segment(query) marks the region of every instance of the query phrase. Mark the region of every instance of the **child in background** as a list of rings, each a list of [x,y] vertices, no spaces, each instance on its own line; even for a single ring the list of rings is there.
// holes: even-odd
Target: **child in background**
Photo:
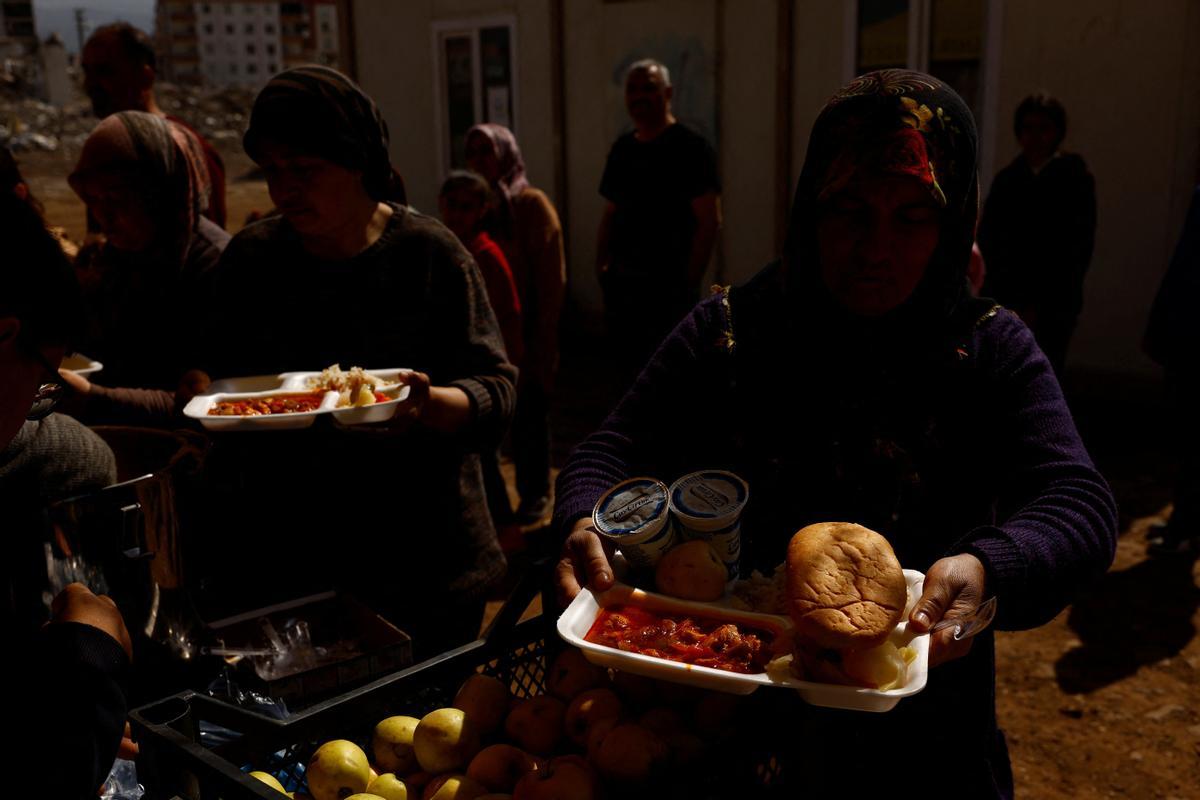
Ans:
[[[493,202],[492,190],[485,179],[473,171],[453,171],[444,182],[439,193],[439,209],[443,222],[460,240],[473,257],[483,277],[489,300],[497,319],[509,361],[520,367],[523,349],[520,302],[510,267],[501,249],[483,228],[483,222]],[[509,552],[512,548],[514,536],[519,536],[504,481],[500,473],[498,453],[482,453],[481,460],[489,506],[503,548]]]
[[[498,321],[510,363],[520,366],[523,349],[520,303],[510,267],[502,251],[483,228],[483,221],[493,202],[492,191],[485,179],[475,173],[467,171],[454,171],[445,179],[439,195],[439,209],[443,222],[460,240],[475,260],[485,282],[488,297]]]

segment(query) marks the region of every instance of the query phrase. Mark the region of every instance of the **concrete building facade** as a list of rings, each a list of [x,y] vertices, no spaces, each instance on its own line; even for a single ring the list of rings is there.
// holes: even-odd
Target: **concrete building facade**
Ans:
[[[566,226],[572,303],[581,313],[599,310],[601,293],[591,270],[602,201],[597,191],[608,147],[629,125],[623,105],[623,69],[636,58],[657,57],[672,69],[676,115],[711,138],[720,156],[725,222],[712,269],[714,281],[742,282],[780,252],[790,194],[802,163],[812,122],[831,92],[854,75],[869,68],[904,66],[927,70],[955,86],[973,108],[980,128],[982,189],[1017,153],[1011,114],[1024,95],[1042,88],[1062,99],[1071,120],[1065,147],[1085,156],[1097,180],[1099,227],[1081,321],[1069,358],[1073,366],[1104,371],[1147,374],[1155,368],[1139,350],[1147,312],[1179,232],[1196,176],[1200,134],[1200,3],[1188,0],[1045,3],[1034,0],[679,0],[431,0],[417,4],[379,0],[342,0],[349,63],[363,86],[380,103],[391,126],[393,155],[415,205],[431,211],[441,177],[461,160],[459,135],[475,121],[508,121],[521,142],[531,179],[555,199]]]
[[[299,2],[276,2],[272,0],[251,0],[247,2],[193,2],[189,0],[158,0],[157,13],[158,38],[166,77],[176,81],[211,85],[257,87],[283,68],[309,63],[338,65],[339,39],[336,0],[303,0]]]

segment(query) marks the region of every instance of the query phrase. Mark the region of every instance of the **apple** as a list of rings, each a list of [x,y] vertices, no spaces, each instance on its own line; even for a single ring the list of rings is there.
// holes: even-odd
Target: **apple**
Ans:
[[[649,730],[664,738],[673,733],[685,731],[686,727],[683,717],[675,710],[665,707],[656,707],[648,710],[638,719],[638,723]]]
[[[349,796],[344,800],[384,800],[378,796],[367,793],[356,793]]]
[[[585,691],[574,698],[566,710],[565,721],[565,729],[568,736],[574,743],[581,746],[586,744],[588,728],[597,720],[610,717],[617,718],[621,716],[622,706],[620,699],[611,689],[598,688]]]
[[[409,794],[415,800],[421,795],[424,789],[435,776],[429,772],[423,771],[418,771],[409,774],[403,779]]]
[[[547,755],[553,751],[563,734],[563,724],[566,708],[564,703],[556,697],[543,695],[530,698],[516,704],[510,712],[505,721],[505,731],[508,737],[523,749],[534,754]]]
[[[707,746],[701,738],[693,733],[682,731],[667,733],[663,738],[670,750],[672,763],[678,766],[686,766],[700,763],[706,752]]]
[[[413,736],[420,720],[410,716],[392,716],[381,721],[375,727],[372,742],[372,748],[376,763],[385,773],[403,774],[411,770],[416,764],[416,757],[413,748]]]
[[[384,773],[373,780],[367,787],[368,793],[376,795],[387,800],[410,800],[408,789],[405,783],[392,773]]]
[[[518,748],[508,744],[500,743],[483,748],[472,760],[465,774],[493,792],[511,792],[518,780],[527,773],[538,770],[538,762],[533,756]]]
[[[590,727],[588,732],[586,744],[586,750],[589,761],[594,763],[596,755],[604,739],[612,729],[616,727],[620,722],[619,718],[602,718],[593,723]]]
[[[475,800],[489,790],[469,777],[459,774],[437,776],[426,786],[422,795],[422,800]]]
[[[612,728],[603,738],[592,760],[600,774],[615,781],[630,784],[646,781],[658,767],[668,761],[670,753],[666,743],[655,733],[636,723],[622,723]]]
[[[701,736],[720,739],[733,734],[736,730],[735,722],[740,709],[741,697],[721,692],[705,692],[698,700],[694,708],[694,719],[696,727]]]
[[[551,666],[547,681],[548,692],[568,702],[585,690],[600,686],[604,683],[605,673],[586,659],[581,651],[575,648],[568,648],[559,654]]]
[[[463,769],[480,748],[479,735],[472,720],[459,708],[443,708],[431,712],[421,719],[413,735],[413,745],[417,760],[423,770],[437,774]]]
[[[567,755],[553,759],[542,769],[529,773],[519,780],[513,792],[512,800],[595,800],[597,793],[596,777],[591,768],[581,756]]]
[[[364,792],[368,784],[370,768],[366,754],[355,743],[345,740],[333,740],[320,746],[309,761],[306,772],[309,791],[316,800],[341,800],[349,795]]]
[[[273,788],[278,792],[286,794],[286,791],[280,782],[272,775],[268,773],[260,771],[251,771],[249,775]]]
[[[657,700],[657,691],[654,679],[614,669],[612,679],[612,685],[614,689],[630,706],[635,708],[649,706]]]
[[[481,735],[487,736],[499,728],[508,712],[511,699],[508,689],[504,683],[494,677],[482,674],[476,674],[467,678],[458,691],[452,704],[456,708],[463,710],[470,718],[474,719]]]

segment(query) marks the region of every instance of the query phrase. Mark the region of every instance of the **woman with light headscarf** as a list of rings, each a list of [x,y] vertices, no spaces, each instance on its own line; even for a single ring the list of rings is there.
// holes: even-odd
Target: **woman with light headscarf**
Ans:
[[[907,616],[908,632],[930,635],[928,684],[885,715],[819,708],[780,696],[792,747],[781,759],[802,792],[815,797],[884,795],[898,790],[895,772],[863,770],[863,753],[878,753],[910,774],[914,793],[967,798],[1012,797],[1013,783],[1007,748],[996,719],[994,638],[990,630],[959,642],[952,627],[932,633],[936,622],[966,615],[994,595],[997,628],[1016,631],[1045,624],[1112,563],[1116,542],[1116,511],[1112,496],[1079,437],[1051,365],[1020,318],[987,299],[971,297],[966,278],[977,214],[977,134],[970,110],[950,87],[925,74],[887,69],[859,77],[831,99],[816,120],[795,195],[783,257],[743,284],[701,301],[665,340],[605,424],[578,447],[558,478],[555,523],[565,538],[557,579],[561,600],[572,598],[584,583],[599,591],[613,584],[612,565],[591,521],[592,508],[607,489],[626,478],[650,474],[669,483],[697,469],[729,469],[747,480],[750,496],[741,522],[742,570],[771,569],[784,560],[793,534],[809,524],[836,520],[858,523],[886,536],[902,566],[925,572],[923,592]],[[842,612],[856,626],[858,605]],[[855,585],[872,582],[864,570]]]
[[[201,146],[188,130],[157,115],[127,110],[102,119],[86,140],[76,166],[68,179],[106,238],[90,268],[95,272],[85,280],[86,332],[80,350],[104,364],[103,387],[67,372],[63,374],[85,398],[74,410],[89,421],[149,421],[170,419],[190,391],[180,383],[198,357],[197,329],[205,310],[206,283],[230,236],[203,215],[210,189]]]
[[[546,194],[530,185],[515,134],[503,126],[489,123],[473,126],[466,137],[466,158],[469,168],[488,179],[499,199],[488,233],[500,244],[511,267],[521,303],[525,349],[520,368],[516,414],[513,421],[512,440],[520,505],[517,512],[518,521],[528,524],[540,520],[549,509],[550,475],[550,436],[548,415],[558,361],[559,318],[565,294],[566,272],[561,226],[556,210]]]

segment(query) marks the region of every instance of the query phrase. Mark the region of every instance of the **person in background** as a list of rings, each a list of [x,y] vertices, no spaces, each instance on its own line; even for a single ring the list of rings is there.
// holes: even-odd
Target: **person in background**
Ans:
[[[78,286],[57,242],[48,234],[32,206],[10,193],[0,193],[0,234],[8,257],[0,265],[0,518],[6,534],[3,573],[16,567],[11,548],[31,492],[51,492],[45,483],[71,484],[68,492],[98,482],[86,473],[110,481],[115,472],[111,452],[92,434],[73,420],[50,413],[63,392],[56,368],[70,340],[79,310]],[[75,583],[54,599],[50,624],[32,630],[13,618],[7,601],[2,635],[12,658],[9,681],[24,696],[33,699],[33,710],[13,719],[0,736],[0,744],[14,766],[6,777],[6,793],[15,797],[95,798],[118,753],[131,758],[137,748],[122,737],[126,713],[125,687],[132,655],[130,636],[112,600],[97,596]],[[28,455],[30,442],[36,442],[44,455],[37,469]],[[7,582],[6,600],[12,601],[13,585]],[[36,470],[41,477],[31,481],[26,477]]]
[[[22,201],[28,203],[44,221],[45,215],[44,207],[34,195],[21,173],[16,158],[8,147],[0,145],[0,192],[12,194]],[[64,228],[46,225],[47,229],[57,241],[68,259],[74,259],[78,252],[78,246],[67,237]]]
[[[1179,470],[1173,490],[1173,511],[1167,524],[1153,527],[1148,536],[1148,552],[1152,555],[1200,555],[1200,422],[1195,411],[1200,403],[1200,324],[1196,312],[1196,303],[1200,298],[1200,184],[1194,191],[1186,220],[1174,254],[1157,292],[1149,317],[1143,348],[1152,359],[1164,367],[1167,386],[1176,414],[1175,423],[1171,429],[1179,460]]]
[[[625,103],[635,128],[615,141],[608,155],[599,191],[606,201],[599,228],[596,267],[604,296],[606,319],[613,353],[626,387],[662,339],[696,303],[721,222],[720,190],[715,151],[700,134],[675,119],[671,105],[673,91],[669,69],[659,62],[647,59],[631,64],[625,79]]]
[[[977,238],[990,272],[983,292],[1015,311],[1032,330],[1039,344],[1061,379],[1069,346],[1083,302],[1084,278],[1092,257],[1096,225],[1095,182],[1082,157],[1061,149],[1067,130],[1067,115],[1061,103],[1046,93],[1036,93],[1021,101],[1014,116],[1014,130],[1022,152],[996,175],[984,207]]]
[[[84,352],[104,364],[103,386],[71,373],[63,373],[79,396],[71,402],[70,411],[88,422],[169,423],[182,403],[199,390],[185,374],[200,358],[199,322],[207,312],[205,284],[230,238],[226,232],[200,213],[206,175],[196,138],[185,128],[156,115],[125,110],[102,119],[85,142],[74,170],[67,179],[107,238],[92,261],[96,276],[85,291]]]
[[[512,443],[519,503],[515,518],[520,524],[536,524],[550,512],[551,433],[549,415],[559,358],[559,322],[566,289],[566,266],[561,225],[556,210],[545,193],[529,184],[520,150],[514,134],[504,126],[488,123],[470,128],[466,140],[466,160],[470,169],[487,179],[499,200],[488,220],[488,232],[505,253],[516,284],[521,307],[524,352],[520,364],[517,405],[512,427]]]
[[[837,520],[863,524],[888,538],[902,567],[924,572],[923,592],[908,618],[908,630],[924,635],[941,619],[961,616],[995,595],[997,628],[1019,631],[1052,620],[1085,584],[1105,572],[1116,552],[1117,522],[1113,497],[1078,435],[1054,372],[1022,320],[990,300],[971,297],[965,278],[977,217],[977,134],[970,110],[952,89],[933,77],[903,70],[885,70],[860,76],[831,99],[815,121],[796,191],[783,256],[746,283],[701,301],[665,340],[602,427],[578,446],[558,477],[555,525],[565,538],[557,573],[560,602],[572,598],[583,584],[602,591],[614,583],[612,565],[590,519],[595,503],[612,485],[642,474],[670,482],[697,469],[728,469],[748,481],[749,499],[742,521],[742,571],[771,570],[785,556],[792,534],[808,524]],[[895,775],[862,769],[862,754],[884,742],[894,764],[935,764],[937,785],[962,798],[1012,798],[1013,781],[1006,743],[996,721],[994,639],[991,630],[961,642],[945,631],[931,634],[928,684],[885,715],[826,709],[791,700],[785,712],[795,749],[780,756],[804,793],[816,797],[841,796],[852,774],[856,797],[894,792]]]
[[[211,538],[218,556],[228,546],[241,554],[238,564],[223,563],[254,588],[276,579],[274,589],[296,598],[306,587],[347,589],[412,635],[417,654],[434,654],[478,635],[487,589],[504,574],[506,564],[488,511],[478,454],[495,451],[511,420],[516,370],[506,359],[501,334],[479,270],[458,239],[438,221],[392,201],[395,174],[389,159],[387,126],[374,102],[343,74],[328,68],[308,65],[276,75],[257,96],[243,143],[248,154],[263,168],[272,200],[281,213],[245,228],[228,244],[217,270],[211,316],[206,325],[206,372],[222,378],[319,369],[335,364],[369,368],[405,367],[410,394],[388,424],[341,429],[327,424],[259,436],[231,434],[215,441],[206,463],[223,482],[229,502],[251,507],[232,522],[218,515]]]
[[[81,60],[84,77],[84,90],[91,101],[94,115],[100,119],[121,111],[139,111],[165,118],[186,128],[195,138],[202,152],[204,167],[208,174],[205,178],[205,195],[200,198],[200,211],[221,228],[226,226],[225,169],[221,156],[212,145],[184,120],[164,112],[158,104],[154,89],[157,67],[157,58],[152,41],[146,33],[126,22],[117,22],[96,28],[84,45]]]
[[[484,229],[484,221],[494,201],[488,181],[476,172],[455,171],[443,182],[439,195],[439,210],[443,222],[461,241],[473,257],[482,275],[490,302],[502,334],[509,362],[521,367],[523,355],[521,305],[510,268],[503,252]],[[500,472],[498,451],[487,451],[480,454],[488,505],[499,533],[502,546],[512,546],[508,540],[517,532],[512,530],[512,511],[504,480]]]

